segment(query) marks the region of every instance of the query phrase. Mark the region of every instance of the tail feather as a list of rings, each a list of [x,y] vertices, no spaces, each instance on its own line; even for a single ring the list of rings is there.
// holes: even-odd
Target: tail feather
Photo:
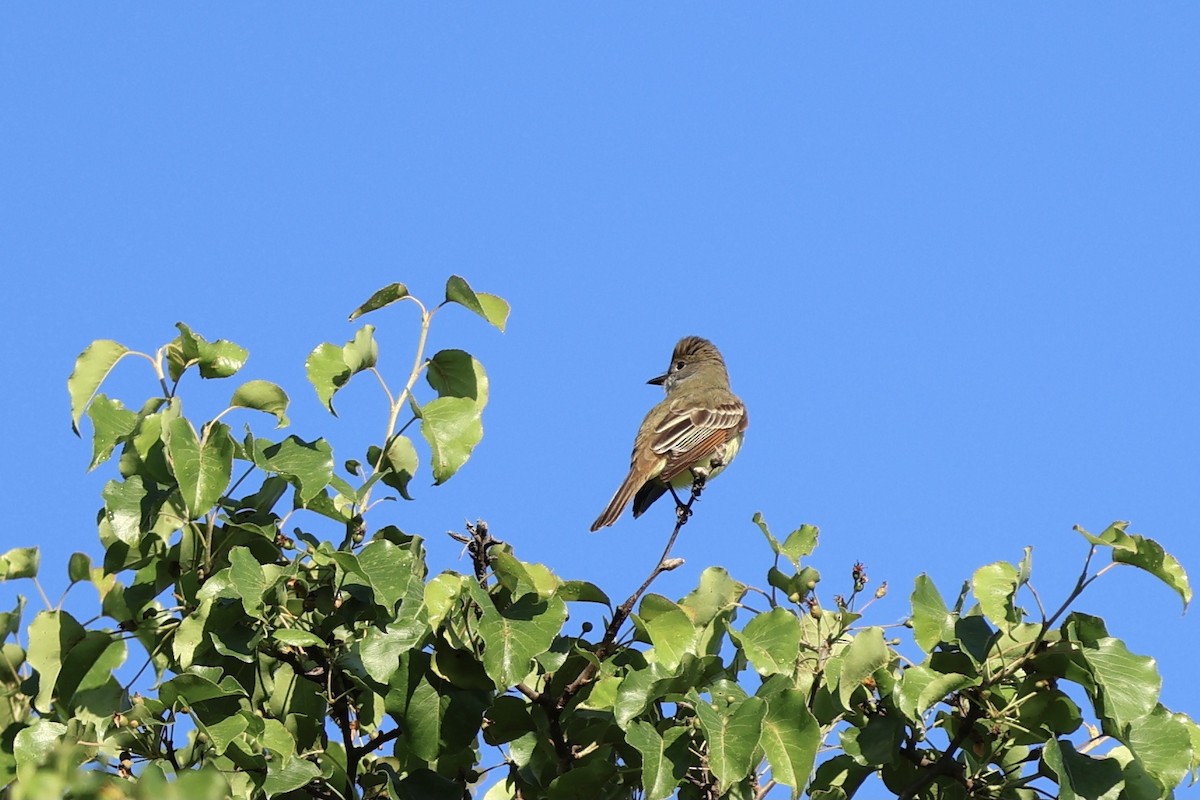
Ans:
[[[647,482],[640,488],[633,500],[633,514],[634,518],[640,517],[645,511],[667,491],[667,484],[658,479],[654,479]]]
[[[641,476],[635,470],[631,470],[606,507],[589,529],[593,532],[597,532],[600,528],[612,525],[620,516],[626,506],[637,491],[642,482]]]

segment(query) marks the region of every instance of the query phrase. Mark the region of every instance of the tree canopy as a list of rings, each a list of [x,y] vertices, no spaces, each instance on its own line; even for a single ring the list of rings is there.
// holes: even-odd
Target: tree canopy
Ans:
[[[94,340],[80,355],[68,380],[72,424],[91,427],[90,469],[112,469],[98,517],[101,560],[76,552],[66,566],[71,583],[92,585],[100,601],[94,619],[78,621],[60,603],[32,613],[25,598],[1,617],[0,792],[11,798],[463,798],[760,798],[785,796],[835,800],[887,791],[899,798],[1162,798],[1200,769],[1200,725],[1159,703],[1161,681],[1153,657],[1135,653],[1079,605],[1086,589],[1117,566],[1138,568],[1189,603],[1192,591],[1182,565],[1154,541],[1116,521],[1097,535],[1078,528],[1081,569],[1074,585],[1035,588],[1033,549],[975,569],[961,586],[943,592],[924,574],[913,579],[910,616],[900,625],[871,621],[870,607],[889,587],[873,587],[863,564],[824,579],[814,557],[820,530],[809,523],[781,535],[755,514],[763,543],[763,574],[733,575],[719,565],[702,570],[691,592],[675,600],[650,591],[657,576],[679,567],[670,546],[690,518],[701,484],[677,507],[675,528],[638,591],[617,603],[601,586],[562,575],[494,536],[483,520],[455,535],[471,555],[471,571],[429,575],[423,537],[374,520],[372,512],[387,493],[409,500],[409,481],[426,469],[438,485],[455,476],[481,441],[490,383],[482,363],[460,348],[426,354],[429,330],[439,309],[458,304],[503,331],[508,303],[452,275],[438,305],[426,305],[397,282],[379,290],[350,315],[350,321],[406,302],[421,314],[412,368],[397,381],[381,365],[374,325],[364,323],[345,344],[321,343],[306,358],[307,379],[330,414],[338,392],[363,372],[375,375],[388,401],[383,437],[364,453],[338,462],[330,441],[235,430],[225,418],[239,409],[263,413],[277,430],[288,425],[289,394],[278,384],[254,379],[234,387],[224,410],[203,422],[186,416],[179,379],[193,369],[206,382],[236,377],[249,352],[224,338],[210,341],[182,322],[170,342],[145,353],[110,340]],[[152,369],[150,397],[131,405],[100,392],[114,367],[126,358],[143,359]],[[39,550],[29,545],[0,556],[0,580],[38,580]]]

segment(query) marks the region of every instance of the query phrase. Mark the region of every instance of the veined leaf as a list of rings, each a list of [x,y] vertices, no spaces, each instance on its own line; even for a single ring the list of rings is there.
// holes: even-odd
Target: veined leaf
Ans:
[[[203,516],[216,504],[228,485],[231,477],[234,446],[228,427],[222,423],[212,423],[203,439],[199,439],[187,418],[175,418],[169,422],[166,429],[166,452],[189,515],[194,519]]]
[[[79,432],[78,424],[87,407],[103,382],[114,367],[123,357],[131,352],[128,348],[112,340],[96,340],[86,347],[77,358],[73,369],[67,381],[67,386],[71,402],[72,429],[78,436]]]
[[[285,413],[289,404],[289,398],[282,388],[271,382],[263,380],[251,380],[239,387],[234,393],[230,401],[230,406],[261,411],[273,415],[277,420],[277,429],[287,426],[289,421]]]
[[[455,474],[469,458],[474,448],[482,438],[483,432],[479,407],[472,399],[455,397],[439,397],[422,407],[422,434],[430,445],[435,484],[443,483]]]

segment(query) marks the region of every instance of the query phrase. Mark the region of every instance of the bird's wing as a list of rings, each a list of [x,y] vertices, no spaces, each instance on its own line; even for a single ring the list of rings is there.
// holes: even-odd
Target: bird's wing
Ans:
[[[651,451],[667,458],[666,463],[659,477],[667,482],[710,455],[747,426],[747,417],[744,405],[736,397],[709,405],[675,404],[652,432],[649,443]]]

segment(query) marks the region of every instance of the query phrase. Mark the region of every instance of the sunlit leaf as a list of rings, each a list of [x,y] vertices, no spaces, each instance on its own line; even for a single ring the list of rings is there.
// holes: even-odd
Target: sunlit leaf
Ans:
[[[504,332],[509,312],[509,307],[506,301],[494,295],[475,292],[463,278],[455,275],[448,279],[446,286],[446,302],[458,303],[476,313],[498,329]]]
[[[263,572],[263,567],[247,547],[238,546],[231,549],[229,553],[231,582],[246,613],[253,618],[263,619],[263,605],[262,596],[268,585]]]
[[[79,431],[78,424],[90,401],[113,368],[123,357],[131,352],[128,348],[112,340],[96,340],[86,347],[77,358],[73,369],[67,381],[67,386],[71,402],[72,430],[78,435]]]
[[[819,528],[813,525],[805,524],[788,535],[781,547],[781,553],[786,557],[799,569],[801,565],[802,558],[811,554],[815,548],[819,534]]]
[[[0,581],[36,577],[40,560],[39,547],[15,547],[0,556]]]
[[[445,483],[468,460],[474,448],[482,438],[483,432],[478,406],[472,399],[453,397],[439,397],[422,407],[422,433],[430,446],[435,484]]]
[[[251,380],[239,387],[234,393],[230,401],[230,406],[244,408],[261,411],[273,415],[277,420],[277,428],[286,427],[289,421],[285,413],[289,404],[289,398],[282,388],[271,382],[263,380]]]
[[[760,741],[775,780],[792,788],[792,797],[797,798],[808,781],[821,740],[821,729],[808,707],[807,693],[798,690],[790,689],[767,697],[767,711],[763,721]]]
[[[222,339],[210,343],[205,338],[191,330],[186,324],[179,322],[175,325],[180,330],[179,344],[184,364],[198,364],[201,377],[207,379],[225,378],[237,373],[244,365],[248,357],[248,351],[235,343]]]
[[[1124,740],[1147,771],[1165,787],[1173,787],[1179,784],[1187,773],[1192,759],[1191,742],[1188,727],[1180,715],[1174,715],[1159,703],[1151,713],[1132,723]]]
[[[406,436],[397,434],[390,441],[380,461],[378,474],[384,484],[395,489],[407,500],[413,500],[407,489],[419,465],[419,457],[412,440]]]
[[[732,634],[755,670],[765,677],[774,674],[791,674],[795,669],[798,656],[801,633],[800,623],[794,613],[784,608],[775,608],[768,612],[757,615],[747,623],[740,633]]]
[[[334,465],[332,447],[323,439],[307,442],[293,435],[278,443],[265,446],[261,450],[261,457],[255,455],[255,463],[262,469],[281,475],[295,481],[301,502],[306,503],[319,494],[329,483],[333,475]]]
[[[1129,523],[1125,521],[1119,521],[1113,523],[1099,535],[1094,535],[1077,525],[1073,529],[1094,545],[1109,547],[1115,550],[1137,551],[1136,544],[1126,532]]]
[[[38,614],[30,624],[28,629],[29,643],[27,661],[38,674],[38,692],[33,701],[34,707],[43,713],[49,713],[59,675],[62,669],[65,655],[86,636],[84,628],[66,611],[43,611]]]
[[[557,596],[544,601],[535,595],[527,594],[517,600],[501,612],[489,601],[483,604],[483,615],[478,624],[486,645],[483,655],[483,663],[488,675],[499,688],[504,689],[521,680],[530,669],[533,660],[549,649],[566,618],[566,606]]]
[[[1157,704],[1162,682],[1154,658],[1132,654],[1120,639],[1108,637],[1096,641],[1094,645],[1084,647],[1082,653],[1097,685],[1096,703],[1098,712],[1106,723],[1105,730],[1116,735],[1152,711]]]
[[[216,504],[228,485],[231,477],[234,446],[228,427],[222,423],[212,424],[203,439],[199,439],[190,422],[183,417],[169,421],[166,431],[167,455],[188,512],[193,519],[203,516]]]
[[[1187,574],[1178,560],[1166,551],[1154,540],[1136,534],[1129,537],[1134,545],[1134,550],[1114,549],[1112,555],[1113,561],[1132,565],[1157,577],[1179,594],[1186,609],[1192,597],[1192,592]]]
[[[888,663],[890,656],[888,649],[884,641],[882,629],[874,626],[859,632],[842,654],[842,665],[838,685],[838,692],[843,707],[850,708],[850,698],[854,691],[877,670]]]
[[[686,728],[671,727],[661,736],[649,722],[637,721],[631,724],[626,734],[628,743],[638,750],[642,757],[642,770],[641,777],[645,800],[663,800],[671,796],[686,775],[691,760],[688,751],[688,741],[684,736]]]
[[[663,613],[656,616],[646,623],[646,628],[654,648],[654,657],[670,670],[679,665],[686,654],[696,655],[696,648],[701,632],[685,612],[676,606]]]
[[[719,792],[723,794],[732,784],[745,778],[754,767],[752,757],[758,744],[763,721],[767,710],[767,704],[761,697],[750,697],[730,708],[720,709],[702,701],[696,704],[695,709],[708,744],[708,766],[718,781]]]
[[[999,624],[1020,622],[1019,616],[1014,605],[1014,599],[1018,586],[1018,569],[1008,562],[996,562],[979,568],[974,574],[972,581],[973,591],[985,616],[994,623]]]
[[[88,407],[87,412],[93,428],[93,452],[92,459],[88,467],[89,471],[108,460],[117,444],[127,438],[136,428],[138,417],[136,413],[125,408],[120,401],[109,399],[105,394],[97,394]]]
[[[981,678],[955,673],[942,673],[923,665],[916,665],[905,670],[899,683],[897,691],[898,704],[905,715],[913,719],[918,719],[930,708],[953,693],[969,686],[979,685]]]
[[[326,342],[319,345],[310,353],[305,362],[306,374],[322,403],[332,413],[336,414],[332,402],[333,395],[351,378],[351,371],[344,361],[342,348],[334,344]]]
[[[930,578],[924,573],[916,578],[913,592],[911,596],[913,633],[915,641],[922,650],[929,652],[943,639],[943,632],[949,618],[949,612],[939,591]]]
[[[349,315],[349,320],[352,321],[365,314],[383,308],[409,296],[409,292],[404,284],[396,282],[382,288],[377,291]]]

